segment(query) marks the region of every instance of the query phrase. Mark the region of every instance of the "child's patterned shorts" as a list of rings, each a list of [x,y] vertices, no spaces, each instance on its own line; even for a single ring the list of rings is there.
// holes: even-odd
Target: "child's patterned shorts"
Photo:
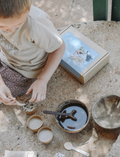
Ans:
[[[4,82],[8,88],[9,88],[11,92],[14,97],[20,96],[26,93],[30,86],[36,79],[33,79],[27,78],[22,75],[16,71],[7,66],[6,64],[1,61],[0,62],[0,73]]]

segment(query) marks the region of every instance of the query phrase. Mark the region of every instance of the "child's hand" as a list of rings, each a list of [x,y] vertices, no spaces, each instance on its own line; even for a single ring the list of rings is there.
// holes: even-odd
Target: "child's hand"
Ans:
[[[43,101],[46,97],[46,90],[47,84],[44,80],[40,79],[37,79],[30,87],[27,92],[26,94],[28,95],[29,94],[32,92],[32,96],[30,100],[28,101],[31,102],[36,102]]]
[[[2,84],[4,85],[0,85],[0,101],[6,105],[17,105],[16,100],[12,95],[9,89],[6,85]]]

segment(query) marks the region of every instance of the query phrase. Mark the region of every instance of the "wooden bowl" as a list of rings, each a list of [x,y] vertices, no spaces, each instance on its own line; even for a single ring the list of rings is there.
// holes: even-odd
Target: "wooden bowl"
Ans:
[[[27,123],[28,129],[29,127],[32,131],[36,132],[42,127],[43,123],[42,118],[39,116],[37,115],[33,115],[29,117],[27,121]]]
[[[23,110],[29,115],[30,115],[34,114],[37,110],[37,104],[31,103],[27,103],[27,104],[23,106]]]
[[[41,127],[37,133],[37,136],[40,141],[45,144],[48,144],[52,141],[53,137],[53,133],[51,129],[52,128],[46,127],[42,127],[42,129]]]
[[[120,127],[120,97],[115,95],[107,95],[109,96],[104,96],[98,99],[93,106],[92,111],[92,115],[95,122],[101,127],[107,129],[115,129]]]
[[[75,121],[68,117],[63,116],[55,115],[55,119],[59,127],[65,131],[65,132],[72,133],[77,133],[83,130],[87,125],[89,121],[90,117],[87,106],[83,103],[81,101],[75,100],[68,100],[63,102],[57,107],[56,112],[65,112],[66,110],[66,113],[70,113],[72,110],[76,110],[76,112],[74,116],[75,117],[77,118],[77,121]]]

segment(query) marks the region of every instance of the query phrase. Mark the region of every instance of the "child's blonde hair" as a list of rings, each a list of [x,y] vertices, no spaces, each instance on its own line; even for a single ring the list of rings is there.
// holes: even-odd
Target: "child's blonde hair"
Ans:
[[[30,8],[32,1],[33,0],[0,0],[0,17],[3,18],[7,18],[12,17],[19,16],[23,13],[30,9]]]

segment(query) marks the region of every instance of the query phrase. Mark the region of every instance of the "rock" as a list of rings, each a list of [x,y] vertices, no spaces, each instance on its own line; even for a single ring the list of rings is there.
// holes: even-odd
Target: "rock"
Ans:
[[[109,153],[106,157],[120,157],[120,135],[119,135],[116,141],[113,145]]]

